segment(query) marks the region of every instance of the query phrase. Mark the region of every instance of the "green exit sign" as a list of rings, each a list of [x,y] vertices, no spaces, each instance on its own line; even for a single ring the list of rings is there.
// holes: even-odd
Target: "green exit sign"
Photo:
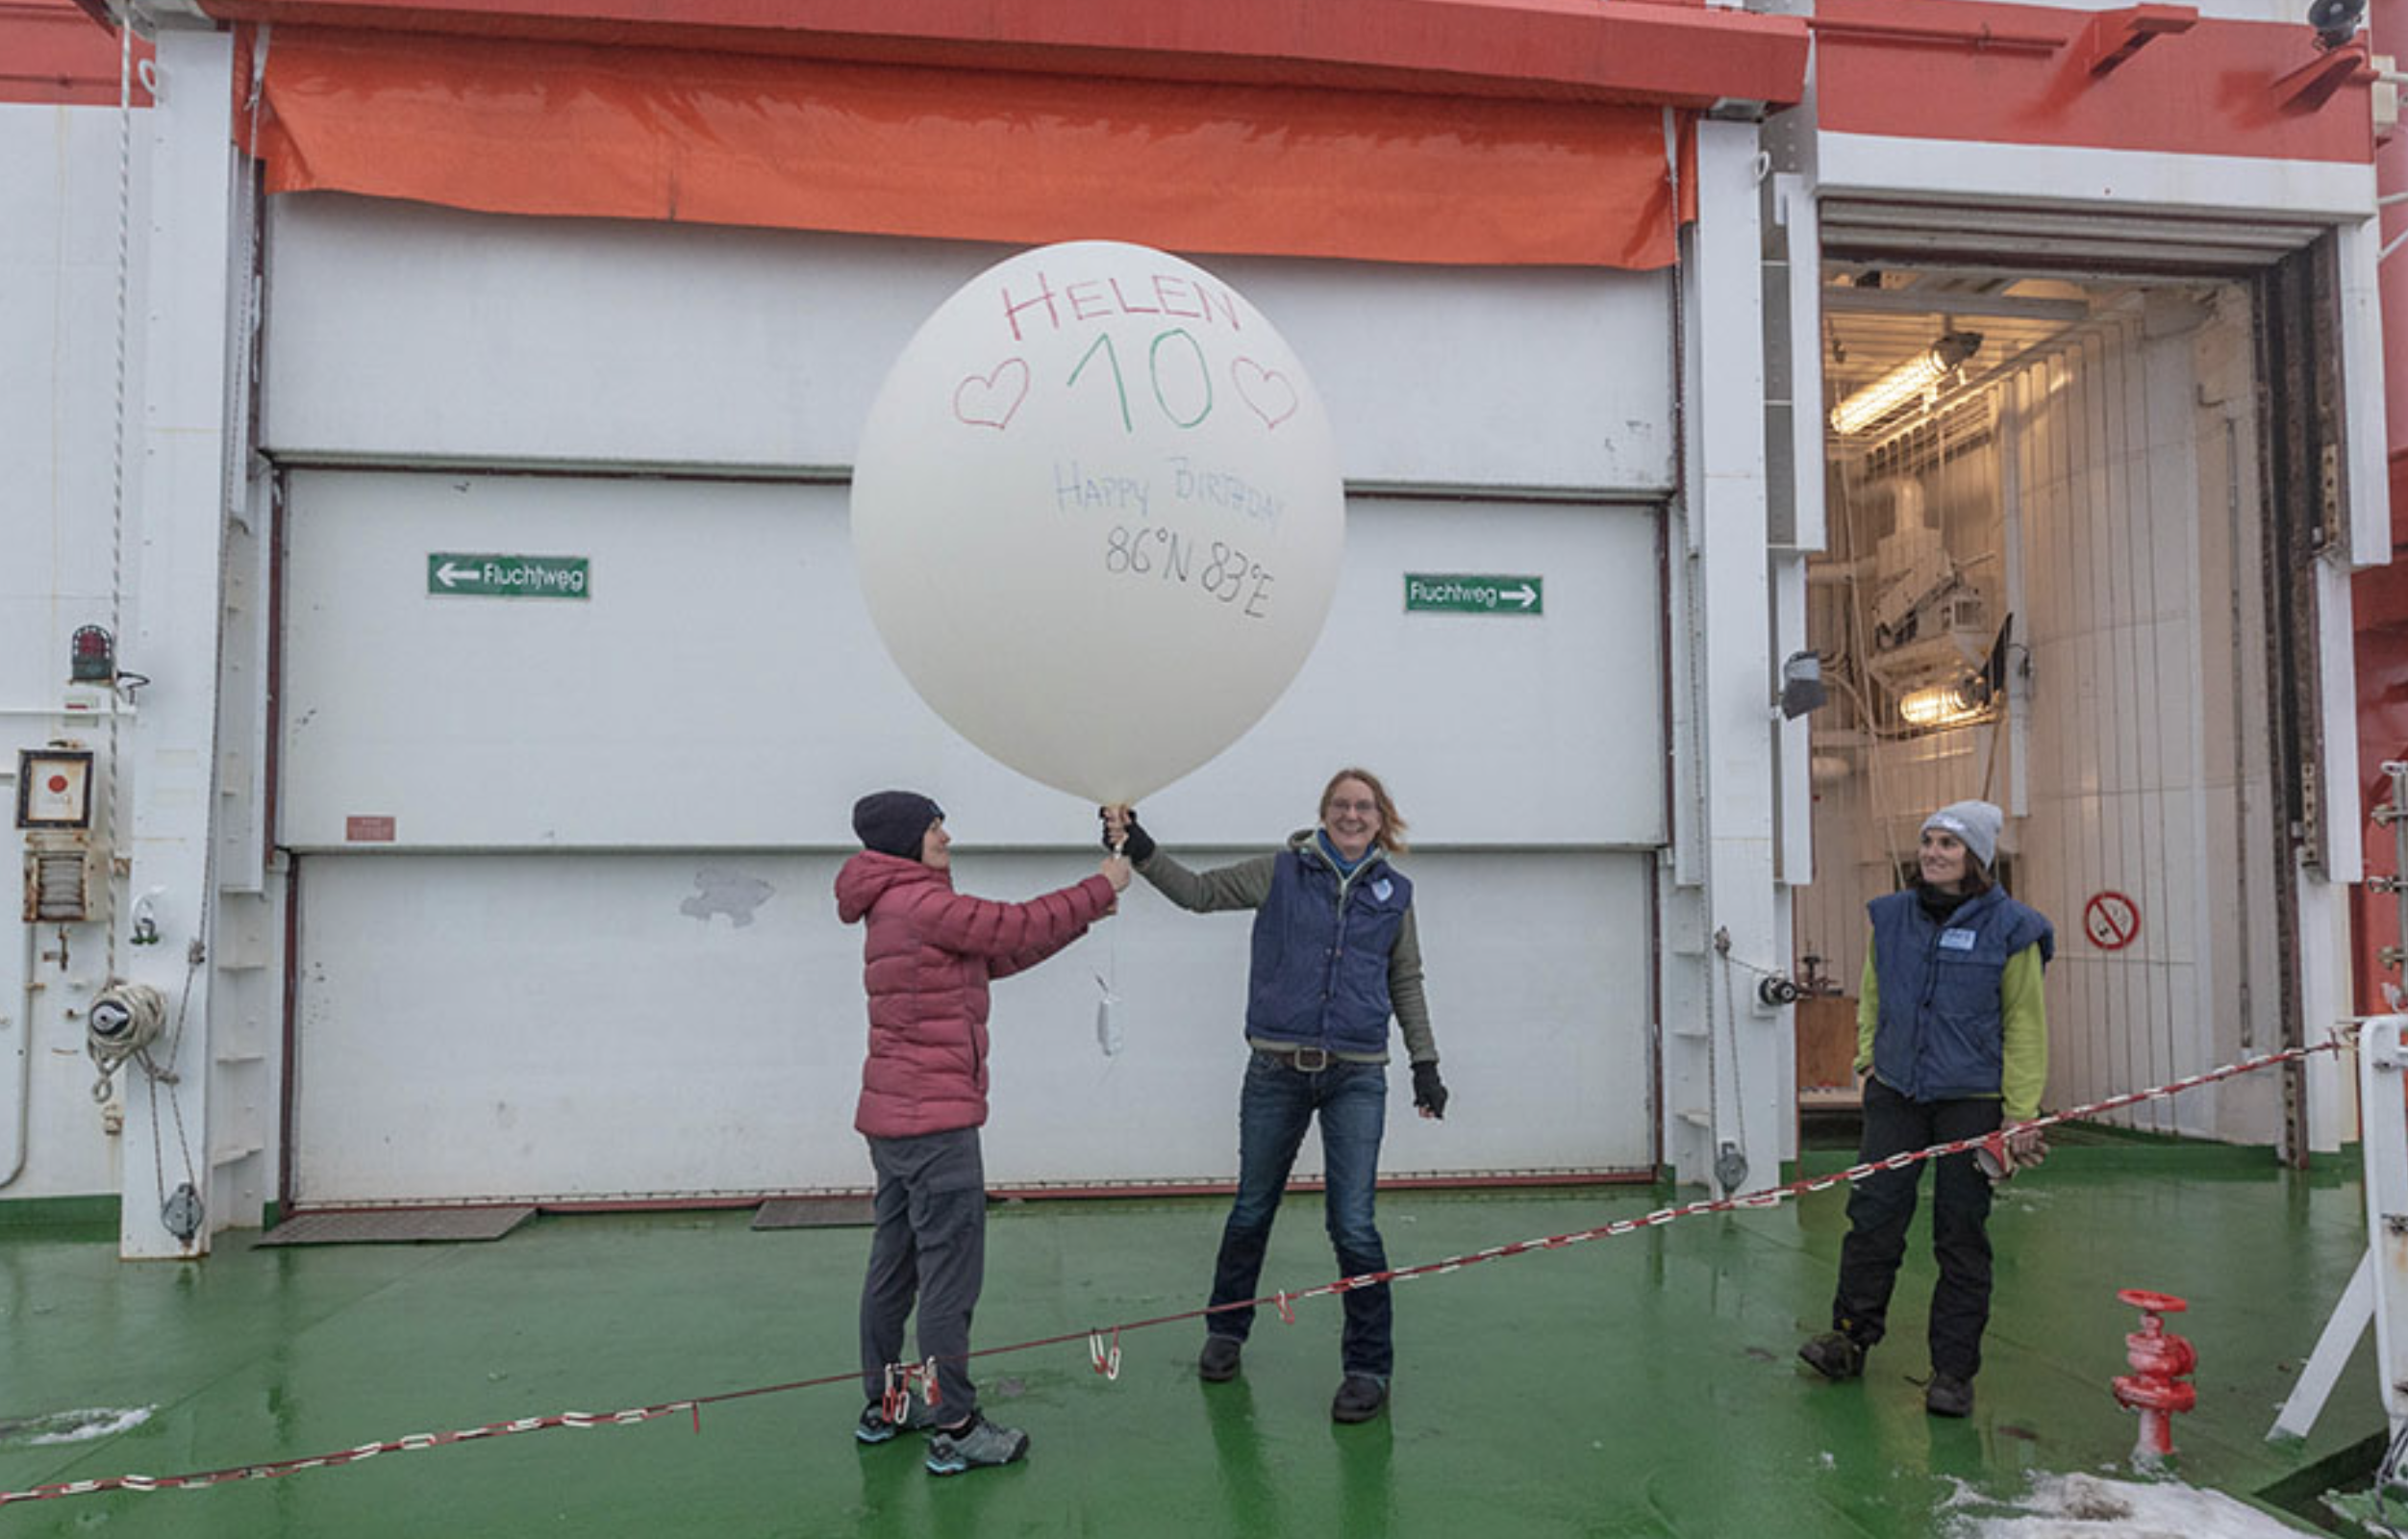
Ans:
[[[1540,576],[1469,574],[1406,574],[1405,579],[1405,607],[1408,612],[1424,611],[1520,616],[1542,614],[1543,609],[1543,583]]]
[[[427,581],[429,593],[468,596],[532,597],[584,599],[589,596],[589,558],[573,557],[437,552],[427,557]]]

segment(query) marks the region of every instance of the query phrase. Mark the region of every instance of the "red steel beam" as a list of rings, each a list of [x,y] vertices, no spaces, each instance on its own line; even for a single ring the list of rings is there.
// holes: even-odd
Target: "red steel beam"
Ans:
[[[451,34],[1231,84],[1287,84],[1422,93],[1652,103],[1705,110],[1724,101],[1792,106],[1802,94],[1809,38],[1803,19],[1653,0],[1226,0],[1211,5],[1135,4],[1123,0],[199,0],[213,18],[348,30]]]

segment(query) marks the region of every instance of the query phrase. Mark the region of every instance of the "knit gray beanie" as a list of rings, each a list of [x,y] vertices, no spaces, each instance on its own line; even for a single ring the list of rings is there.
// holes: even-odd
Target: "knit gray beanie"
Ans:
[[[1981,800],[1966,800],[1950,804],[1931,814],[1922,824],[1922,832],[1937,828],[1954,835],[1980,863],[1986,871],[1994,869],[1997,839],[2003,824],[2003,812],[1996,805]]]

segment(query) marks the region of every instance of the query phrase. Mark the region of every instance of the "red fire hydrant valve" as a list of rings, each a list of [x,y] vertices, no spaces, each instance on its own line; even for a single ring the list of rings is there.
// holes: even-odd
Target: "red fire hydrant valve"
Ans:
[[[2187,1339],[2164,1330],[2162,1316],[2187,1311],[2187,1302],[2179,1297],[2128,1288],[2116,1295],[2120,1301],[2143,1311],[2142,1329],[2126,1335],[2127,1358],[2135,1373],[2113,1379],[2113,1394],[2120,1404],[2140,1413],[2140,1438],[2135,1452],[2160,1458],[2173,1453],[2170,1423],[2172,1415],[2195,1408],[2196,1386],[2183,1380],[2195,1372],[2197,1352]]]

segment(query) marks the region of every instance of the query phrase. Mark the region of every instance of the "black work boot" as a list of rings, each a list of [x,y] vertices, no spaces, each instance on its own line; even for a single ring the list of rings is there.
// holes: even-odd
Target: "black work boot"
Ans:
[[[1953,1418],[1969,1417],[1973,1403],[1973,1388],[1969,1381],[1936,1370],[1927,1384],[1925,1399],[1927,1412],[1931,1415]]]
[[[1332,1419],[1340,1424],[1354,1424],[1367,1421],[1379,1414],[1388,1401],[1389,1392],[1387,1383],[1371,1375],[1347,1374],[1333,1400]]]
[[[1198,1360],[1198,1375],[1207,1382],[1225,1382],[1236,1378],[1240,1372],[1242,1344],[1235,1337],[1209,1334]]]
[[[1812,1338],[1799,1349],[1798,1356],[1826,1378],[1837,1381],[1854,1378],[1863,1374],[1865,1348],[1844,1332],[1833,1330]]]

